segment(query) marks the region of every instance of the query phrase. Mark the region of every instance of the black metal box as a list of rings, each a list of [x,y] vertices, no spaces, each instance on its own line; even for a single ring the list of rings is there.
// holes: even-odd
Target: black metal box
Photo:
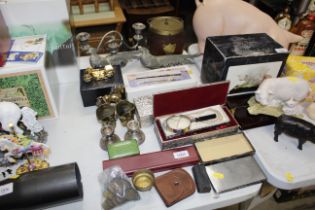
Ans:
[[[83,81],[83,77],[84,69],[80,69],[80,91],[84,107],[93,106],[96,104],[96,99],[98,96],[102,96],[110,93],[110,92],[114,87],[119,85],[123,85],[123,82],[121,70],[119,66],[113,66],[115,71],[114,76],[105,80],[95,81],[94,80],[88,83],[87,83]]]

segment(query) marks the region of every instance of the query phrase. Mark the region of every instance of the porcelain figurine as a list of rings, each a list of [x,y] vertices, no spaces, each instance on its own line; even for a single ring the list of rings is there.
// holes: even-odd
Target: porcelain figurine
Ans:
[[[302,37],[289,32],[279,27],[271,17],[254,6],[242,0],[203,0],[202,2],[199,0],[195,0],[196,5],[197,7],[193,17],[193,27],[198,40],[199,49],[201,53],[204,51],[205,41],[208,36],[231,35],[257,33],[266,33],[284,47],[288,48],[289,44],[302,40]]]
[[[11,132],[13,131],[18,134],[23,134],[23,130],[17,126],[17,124],[20,119],[22,114],[20,109],[19,106],[14,103],[10,102],[0,102],[0,120],[1,126],[4,131]]]
[[[297,138],[299,142],[298,145],[298,149],[302,150],[302,147],[305,142],[308,141],[315,143],[315,126],[311,123],[301,119],[291,116],[285,115],[281,115],[277,120],[275,123],[274,138],[275,141],[278,142],[278,136],[282,133],[284,133],[290,136]]]
[[[26,126],[29,131],[30,129],[31,134],[34,135],[36,133],[40,132],[44,129],[43,127],[38,121],[36,117],[37,116],[37,112],[36,112],[32,109],[28,107],[24,107],[21,109],[22,117],[21,122]]]
[[[39,122],[36,117],[37,113],[32,109],[28,107],[24,107],[20,108],[19,106],[14,103],[10,102],[0,102],[0,117],[1,129],[9,133],[22,134],[26,135],[35,141],[40,142],[46,142],[47,133]],[[23,126],[19,125],[22,124]]]
[[[294,77],[284,77],[280,78],[269,78],[264,80],[259,86],[259,87],[255,93],[255,97],[256,101],[257,101],[263,105],[277,107],[282,106],[283,111],[287,114],[296,114],[300,113],[302,108],[299,103],[306,98],[309,94],[311,90],[309,85],[306,80]]]

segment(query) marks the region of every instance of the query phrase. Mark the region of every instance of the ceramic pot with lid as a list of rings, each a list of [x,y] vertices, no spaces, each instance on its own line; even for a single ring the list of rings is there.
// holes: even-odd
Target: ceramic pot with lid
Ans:
[[[159,16],[148,19],[149,30],[148,41],[148,46],[150,53],[154,55],[177,54],[181,54],[183,50],[184,42],[184,22],[181,18],[173,16]]]

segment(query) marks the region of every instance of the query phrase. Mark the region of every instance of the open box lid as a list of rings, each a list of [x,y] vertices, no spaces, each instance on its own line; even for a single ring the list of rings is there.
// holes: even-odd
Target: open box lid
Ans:
[[[221,81],[223,82],[218,82],[200,86],[198,87],[181,90],[153,95],[153,113],[154,117],[162,116],[164,115],[182,112],[194,110],[211,106],[217,105],[221,105],[225,104],[228,91],[229,87],[229,81]]]

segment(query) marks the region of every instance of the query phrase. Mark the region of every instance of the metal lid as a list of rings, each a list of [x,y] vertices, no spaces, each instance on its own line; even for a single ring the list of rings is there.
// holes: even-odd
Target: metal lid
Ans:
[[[182,19],[178,17],[170,16],[157,16],[159,17],[150,18],[148,21],[149,27],[152,32],[161,35],[175,35],[179,33],[183,30],[184,26],[184,23]]]

